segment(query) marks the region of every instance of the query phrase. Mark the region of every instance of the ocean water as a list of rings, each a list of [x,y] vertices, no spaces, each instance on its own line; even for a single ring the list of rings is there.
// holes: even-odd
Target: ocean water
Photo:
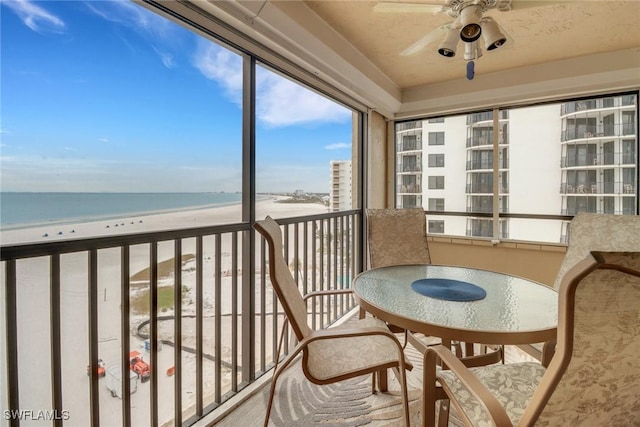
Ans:
[[[138,215],[236,204],[241,203],[242,197],[241,193],[76,193],[54,192],[0,192],[0,227],[7,229],[41,224],[54,223],[79,222],[100,219],[116,218],[133,214]]]

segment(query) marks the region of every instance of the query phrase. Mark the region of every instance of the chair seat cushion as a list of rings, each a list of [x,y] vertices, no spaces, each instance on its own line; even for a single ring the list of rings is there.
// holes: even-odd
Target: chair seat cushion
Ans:
[[[355,372],[376,366],[397,362],[399,357],[397,345],[386,335],[368,335],[355,337],[323,339],[309,343],[307,370],[314,378],[323,381],[343,375],[350,372]],[[341,329],[376,327],[388,329],[384,322],[376,318],[366,318],[348,322],[336,328]]]
[[[538,386],[546,369],[538,363],[532,362],[494,365],[470,369],[504,407],[513,425],[517,425],[535,390]],[[437,372],[438,380],[449,396],[455,396],[460,408],[476,427],[495,426],[487,413],[482,410],[479,402],[466,388],[462,383],[451,371],[445,370]]]

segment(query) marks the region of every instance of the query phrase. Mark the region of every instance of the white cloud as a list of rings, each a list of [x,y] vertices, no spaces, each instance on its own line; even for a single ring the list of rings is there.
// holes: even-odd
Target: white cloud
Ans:
[[[275,126],[285,126],[299,124],[321,122],[343,122],[351,118],[351,112],[345,108],[326,98],[302,86],[265,69],[259,68],[257,76],[257,116],[268,125]]]
[[[204,167],[187,167],[174,164],[160,164],[156,162],[133,159],[127,161],[119,160],[56,158],[2,156],[0,160],[2,171],[1,191],[41,191],[98,192],[102,191],[125,192],[135,191],[148,192],[228,191],[233,192],[241,189],[242,181],[241,169],[232,165]]]
[[[109,139],[105,137],[100,137],[102,138],[98,138],[98,141],[104,143],[108,143],[109,141]]]
[[[351,148],[351,144],[347,143],[332,143],[334,144],[329,144],[324,147],[327,150],[332,150],[349,149]]]
[[[157,53],[165,67],[170,69],[175,67],[175,61],[173,55],[170,53],[165,52],[161,52],[156,48],[153,50]]]
[[[173,23],[161,16],[135,4],[128,0],[121,0],[117,1],[93,1],[85,3],[90,11],[104,19],[130,29],[142,35],[156,53],[165,67],[170,68],[175,67],[175,57],[170,51],[176,49],[174,45],[178,38],[175,35],[175,27]],[[135,51],[135,43],[131,43],[123,34],[118,34],[118,36],[129,49]]]
[[[201,41],[199,41],[194,54],[193,64],[206,78],[218,82],[225,90],[228,96],[237,104],[241,105],[242,86],[243,82],[242,75],[242,61],[241,57],[210,42]]]
[[[256,82],[257,101],[256,112],[259,120],[268,126],[281,127],[298,124],[336,122],[343,122],[351,119],[351,111],[332,101],[302,86],[263,68],[258,67]],[[237,104],[241,106],[242,84],[242,61],[241,57],[224,48],[204,40],[199,43],[194,56],[194,66],[207,78],[218,82],[225,90],[230,99]]]
[[[17,14],[24,24],[34,31],[41,33],[51,32],[60,33],[65,27],[64,21],[41,7],[28,0],[6,0],[1,2]]]

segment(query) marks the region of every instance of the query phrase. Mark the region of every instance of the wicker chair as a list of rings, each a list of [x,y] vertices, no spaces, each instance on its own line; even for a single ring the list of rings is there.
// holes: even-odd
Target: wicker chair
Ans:
[[[640,327],[640,252],[594,252],[565,274],[559,293],[559,315],[557,351],[547,369],[535,362],[527,362],[468,369],[445,347],[435,347],[426,351],[424,369],[424,425],[434,425],[436,401],[443,391],[467,426],[597,426],[610,425],[631,427],[640,425]],[[440,358],[451,370],[437,370],[437,358]]]
[[[367,374],[373,374],[373,383],[374,391],[376,374],[381,380],[379,384],[381,390],[386,390],[386,371],[390,368],[394,369],[401,387],[405,425],[409,427],[409,412],[405,369],[412,369],[411,364],[405,360],[402,346],[397,338],[386,326],[384,322],[374,318],[361,319],[342,328],[334,328],[315,331],[308,325],[306,302],[308,298],[351,292],[351,290],[321,291],[310,294],[303,298],[288,268],[284,257],[281,230],[276,221],[267,215],[265,220],[256,222],[255,229],[262,234],[268,243],[270,280],[298,342],[279,366],[280,354],[284,340],[286,328],[282,330],[276,355],[274,371],[264,425],[268,424],[278,377],[297,356],[302,352],[302,369],[306,378],[314,384],[327,384]]]

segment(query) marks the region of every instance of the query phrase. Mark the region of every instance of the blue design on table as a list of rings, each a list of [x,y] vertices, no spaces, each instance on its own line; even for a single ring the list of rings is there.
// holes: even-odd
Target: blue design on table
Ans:
[[[482,288],[476,285],[466,282],[452,279],[434,278],[426,278],[417,280],[412,283],[412,289],[416,292],[429,297],[446,300],[455,301],[473,301],[483,299],[486,295],[486,291]]]

